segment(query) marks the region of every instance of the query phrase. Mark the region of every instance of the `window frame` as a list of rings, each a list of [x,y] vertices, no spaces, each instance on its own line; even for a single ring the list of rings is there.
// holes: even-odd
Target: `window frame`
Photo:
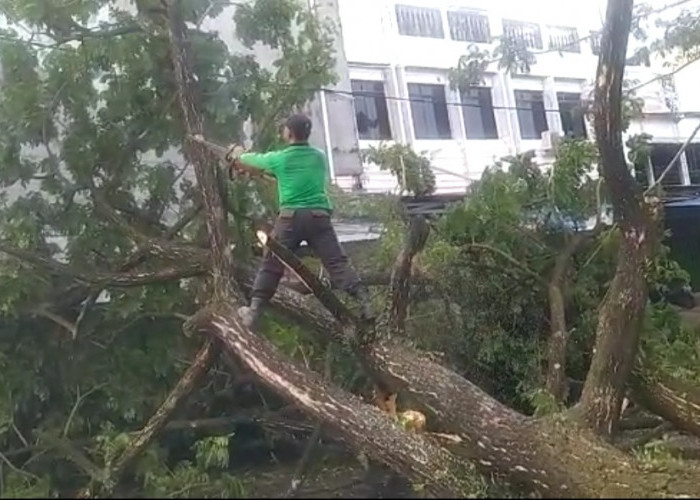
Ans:
[[[500,138],[497,124],[495,116],[495,109],[493,103],[493,91],[492,87],[484,86],[472,86],[465,90],[460,92],[461,110],[462,119],[464,124],[466,140],[494,140]],[[465,92],[477,92],[478,96],[468,96],[468,98],[475,99],[479,102],[477,106],[470,105],[469,108],[476,108],[480,111],[478,116],[480,120],[481,134],[470,132],[469,120],[467,118],[468,108],[465,102]]]
[[[438,39],[445,39],[445,27],[443,21],[442,13],[439,8],[419,6],[415,6],[403,4],[396,4],[394,9],[398,32],[402,36]],[[434,33],[428,33],[431,27],[427,19],[424,19],[427,32],[423,30],[421,24],[417,23],[413,26],[402,23],[402,12],[404,17],[410,14],[417,15],[424,14],[425,16],[429,14],[433,16],[433,21],[437,21],[435,25],[437,31]],[[406,28],[418,28],[416,30]]]
[[[650,143],[651,149],[649,155],[650,170],[653,177],[651,182],[656,183],[657,179],[661,175],[668,165],[670,161],[678,152],[682,147],[682,143],[660,141]],[[661,181],[661,186],[672,187],[685,185],[683,177],[682,168],[683,158],[681,157]],[[673,147],[673,153],[667,153],[666,158],[656,166],[653,156],[655,147]],[[677,182],[670,182],[676,180],[677,178]]]
[[[449,111],[447,105],[447,87],[443,84],[428,83],[416,82],[407,83],[414,139],[419,140],[454,140],[452,123],[450,121]],[[433,122],[435,126],[434,134],[423,134],[423,127],[417,127],[417,117],[426,112],[422,110],[425,105],[432,105],[432,112]],[[434,91],[432,96],[421,95],[420,90],[417,95],[415,90],[425,89],[430,88]],[[441,90],[439,99],[434,99],[437,88]],[[447,128],[441,130],[442,126]],[[425,127],[429,127],[426,123]]]
[[[368,80],[356,78],[350,80],[353,99],[353,108],[355,116],[355,122],[359,140],[368,141],[389,141],[393,140],[393,130],[390,117],[389,108],[386,92],[386,85],[384,81],[380,80]],[[362,111],[358,111],[358,98],[362,99],[362,102],[372,102],[375,108],[377,124],[376,129],[378,132],[376,137],[363,136],[358,117]],[[356,84],[360,84],[364,85],[371,84],[378,86],[381,90],[370,91],[356,90]],[[374,119],[368,116],[369,121]],[[384,124],[386,129],[382,130]]]
[[[453,41],[478,43],[487,44],[491,42],[491,33],[489,19],[487,15],[482,12],[448,9],[447,12],[447,21],[450,38]],[[467,35],[463,38],[455,36],[460,29],[466,33],[482,35],[482,37],[476,36],[471,38]],[[461,22],[468,25],[465,29],[463,26],[455,26],[458,16],[465,16],[465,19]],[[475,19],[477,23],[482,23],[476,27],[469,24],[468,20]]]
[[[528,49],[537,50],[543,50],[543,43],[542,30],[540,24],[536,23],[509,19],[503,19],[502,22],[503,32],[504,36],[509,36],[512,38],[520,39]],[[509,28],[520,28],[520,36],[513,37],[509,32]],[[532,33],[532,37],[523,37],[522,35],[527,28],[535,28]],[[533,44],[527,43],[533,40]]]
[[[549,126],[547,120],[547,113],[545,105],[544,94],[543,90],[527,90],[515,89],[514,94],[516,110],[521,139],[526,140],[541,140],[541,134],[549,130]],[[523,116],[524,113],[531,113],[532,122],[536,135],[524,135]],[[534,103],[541,104],[541,123],[545,126],[541,131],[537,132],[537,128],[538,122],[536,114],[540,113],[534,106],[528,109],[521,106],[521,102],[530,103]],[[524,99],[524,97],[531,97],[538,94],[541,99],[531,99],[533,98]]]
[[[562,126],[562,131],[564,136],[567,136],[567,132],[565,128],[564,111],[562,108],[562,104],[579,104],[579,113],[573,113],[576,108],[571,110],[571,120],[572,124],[578,120],[581,127],[582,135],[571,135],[571,137],[578,139],[588,139],[588,132],[585,118],[585,114],[583,110],[583,99],[581,93],[560,91],[562,92],[556,92],[556,96],[559,109],[559,113]]]
[[[548,28],[549,50],[555,50],[568,53],[581,53],[581,48],[580,37],[578,33],[578,29],[576,27],[564,26],[550,26]],[[570,42],[565,40],[565,39],[573,34],[574,39]],[[562,46],[556,46],[555,41],[559,41],[564,42]]]

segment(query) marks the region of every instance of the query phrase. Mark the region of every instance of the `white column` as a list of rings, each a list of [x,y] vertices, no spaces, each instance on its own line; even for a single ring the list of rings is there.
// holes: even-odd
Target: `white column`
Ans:
[[[561,120],[555,82],[553,77],[550,76],[545,78],[543,89],[543,96],[547,119],[548,129],[553,132],[563,133],[563,126]]]

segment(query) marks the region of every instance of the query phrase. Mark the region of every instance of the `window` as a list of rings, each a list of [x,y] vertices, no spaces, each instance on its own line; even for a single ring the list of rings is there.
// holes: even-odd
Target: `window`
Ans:
[[[412,116],[416,139],[451,139],[451,132],[445,95],[445,87],[441,85],[419,84],[409,84],[408,87]]]
[[[686,156],[690,181],[691,185],[700,185],[700,144],[695,143],[688,146],[685,152]]]
[[[396,5],[396,11],[399,34],[407,36],[427,37],[436,38],[444,38],[444,31],[442,21],[441,13],[439,9],[416,7],[401,5]]]
[[[458,41],[468,41],[480,43],[490,43],[490,31],[487,16],[476,13],[453,11],[448,11],[447,15],[451,39]]]
[[[654,178],[655,180],[659,178],[682,146],[679,144],[652,144],[650,157]],[[666,175],[660,184],[665,186],[682,185],[680,170],[681,164],[681,159],[679,159],[674,166]]]
[[[498,134],[494,116],[491,91],[491,88],[471,88],[461,93],[462,109],[466,131],[466,135],[468,139],[493,139],[498,138]]]
[[[532,23],[527,23],[518,21],[504,20],[503,25],[504,35],[513,40],[520,42],[530,49],[542,49],[543,47],[541,33],[539,25]]]
[[[369,81],[353,80],[351,83],[354,100],[355,115],[359,138],[363,140],[386,140],[392,138],[387,105],[383,83],[376,81]]]
[[[590,41],[591,49],[594,55],[599,56],[601,51],[601,46],[602,34],[599,32],[590,32]]]
[[[548,129],[542,92],[528,91],[515,91],[515,96],[518,120],[522,139],[540,139],[542,133]]]
[[[557,95],[563,131],[565,136],[570,137],[583,139],[587,138],[587,134],[581,98],[580,94],[572,93],[558,93]]]
[[[580,45],[578,33],[576,28],[562,27],[553,27],[549,26],[549,49],[554,50],[558,50],[564,52],[580,53]]]

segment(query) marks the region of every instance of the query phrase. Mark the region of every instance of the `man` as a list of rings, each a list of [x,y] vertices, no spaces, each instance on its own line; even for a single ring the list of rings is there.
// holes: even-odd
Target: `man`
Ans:
[[[323,152],[310,146],[308,142],[312,126],[310,119],[304,115],[298,114],[287,119],[282,131],[283,137],[288,146],[284,149],[263,154],[253,153],[241,153],[239,148],[233,148],[229,153],[233,169],[254,174],[263,172],[275,177],[278,185],[279,211],[272,234],[284,246],[294,252],[304,240],[319,258],[330,275],[333,285],[344,290],[360,302],[362,318],[369,320],[372,316],[368,291],[351,265],[338,240],[331,221],[332,206],[326,188],[328,183],[327,160]],[[254,282],[250,306],[239,308],[239,314],[247,327],[254,328],[264,308],[273,296],[284,272],[284,265],[270,252],[265,252],[264,260]]]

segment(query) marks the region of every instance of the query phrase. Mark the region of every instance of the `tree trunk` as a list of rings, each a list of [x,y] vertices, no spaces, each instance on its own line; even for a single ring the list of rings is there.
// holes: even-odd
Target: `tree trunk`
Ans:
[[[230,249],[228,245],[226,214],[219,190],[216,174],[219,159],[205,146],[195,141],[189,141],[185,150],[185,156],[193,165],[204,205],[211,257],[213,284],[215,300],[226,300],[231,292],[233,273]],[[198,107],[198,89],[192,69],[191,56],[187,28],[182,16],[182,0],[166,0],[166,5],[168,20],[168,32],[170,40],[170,51],[178,92],[178,101],[180,105],[186,136],[201,136],[204,132],[202,115]]]
[[[355,396],[322,381],[321,377],[289,361],[284,361],[274,347],[265,339],[247,330],[238,319],[234,311],[227,305],[200,312],[194,323],[199,331],[208,336],[214,336],[220,341],[227,353],[239,359],[271,389],[294,403],[310,417],[322,423],[337,434],[349,447],[360,453],[365,453],[375,459],[390,466],[397,472],[413,480],[415,484],[424,487],[426,492],[436,496],[463,497],[473,490],[473,467],[424,437],[406,432],[375,407],[365,404]]]
[[[633,0],[609,0],[596,82],[594,111],[596,138],[600,155],[600,171],[611,198],[615,219],[620,231],[620,245],[618,253],[616,273],[601,305],[597,329],[597,338],[590,368],[584,385],[580,406],[584,417],[590,426],[603,435],[611,436],[619,417],[624,391],[637,354],[639,331],[646,302],[646,283],[644,274],[647,252],[650,247],[651,232],[647,224],[640,192],[627,166],[622,143],[622,85],[633,4]]]
[[[578,233],[573,236],[561,253],[557,256],[548,288],[550,312],[550,328],[551,332],[549,341],[548,362],[548,368],[546,380],[546,387],[549,393],[559,402],[564,401],[568,389],[566,373],[566,353],[569,335],[567,324],[564,291],[566,279],[566,274],[569,268],[572,257],[576,254],[587,238],[584,234]]]
[[[246,365],[262,382],[339,436],[350,447],[390,466],[428,494],[461,497],[475,492],[479,485],[473,474],[473,465],[544,496],[623,496],[642,497],[700,493],[700,473],[692,466],[680,471],[649,471],[599,439],[591,430],[579,428],[566,414],[546,419],[531,419],[510,410],[458,375],[395,341],[382,339],[381,331],[355,351],[384,385],[407,396],[431,416],[430,429],[455,435],[441,443],[432,437],[408,432],[375,408],[368,405],[355,396],[324,382],[318,375],[284,359],[268,341],[243,327],[230,301],[228,282],[232,276],[221,201],[207,153],[195,144],[188,153],[194,162],[206,210],[214,278],[214,300],[191,321],[192,325]],[[615,200],[615,216],[623,234],[617,274],[602,306],[597,349],[584,392],[583,413],[596,430],[611,430],[619,412],[619,400],[637,350],[636,330],[645,299],[643,270],[646,233],[644,217],[623,157],[620,130],[620,104],[621,82],[632,4],[630,0],[610,0],[598,81],[596,128],[602,160],[602,173]],[[187,133],[200,134],[203,127],[196,106],[194,78],[190,71],[186,29],[179,12],[180,1],[171,0],[168,6],[171,49]],[[333,292],[307,284],[309,289],[315,290],[335,317],[286,291],[277,294],[273,302],[341,342],[348,323],[343,310],[329,295]],[[391,322],[401,323],[410,260],[415,252],[408,248],[393,280],[394,299],[387,309]],[[396,325],[383,325],[386,330],[394,330]]]

